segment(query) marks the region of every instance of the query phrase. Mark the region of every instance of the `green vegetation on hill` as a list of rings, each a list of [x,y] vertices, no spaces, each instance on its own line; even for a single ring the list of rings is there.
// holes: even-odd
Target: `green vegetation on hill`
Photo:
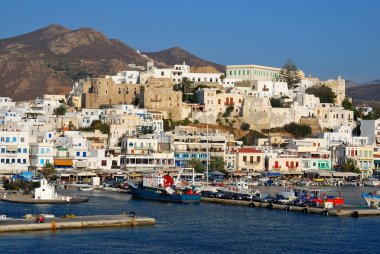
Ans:
[[[284,125],[283,129],[289,133],[293,134],[295,137],[296,138],[304,138],[312,134],[312,130],[310,126],[302,124],[298,124],[294,122],[292,122],[292,123]]]

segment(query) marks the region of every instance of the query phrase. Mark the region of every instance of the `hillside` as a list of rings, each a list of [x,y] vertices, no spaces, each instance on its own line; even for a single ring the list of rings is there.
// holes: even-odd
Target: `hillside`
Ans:
[[[69,92],[75,80],[89,76],[98,76],[115,73],[118,71],[128,69],[126,64],[146,65],[147,59],[132,48],[118,40],[108,38],[103,34],[90,28],[84,28],[76,30],[71,30],[59,25],[50,25],[50,26],[22,35],[0,40],[0,84],[1,96],[11,97],[15,101],[34,99],[46,93],[65,94]],[[199,67],[211,62],[198,60],[188,61],[189,55],[194,59],[200,59],[188,53],[184,54],[180,49],[172,52],[170,58],[157,57],[156,66],[161,67],[171,65],[185,61],[189,64]]]
[[[168,64],[168,65],[181,64],[184,62],[188,65],[193,66],[200,67],[209,66],[214,67],[217,71],[225,73],[225,66],[208,61],[200,58],[178,47],[174,47],[172,48],[167,49],[157,52],[142,52],[150,58],[156,61]]]
[[[346,88],[346,93],[348,97],[352,97],[354,101],[371,102],[380,102],[380,81],[376,81],[378,82],[372,82],[368,84],[365,84],[358,86]]]

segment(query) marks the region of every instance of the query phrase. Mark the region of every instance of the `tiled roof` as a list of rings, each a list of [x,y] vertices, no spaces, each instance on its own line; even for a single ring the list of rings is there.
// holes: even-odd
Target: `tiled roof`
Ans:
[[[254,148],[241,148],[237,151],[240,153],[261,153],[263,152]]]

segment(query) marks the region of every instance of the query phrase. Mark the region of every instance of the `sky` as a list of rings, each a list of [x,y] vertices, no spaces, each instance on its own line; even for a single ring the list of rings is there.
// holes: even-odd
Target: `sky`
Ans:
[[[201,58],[225,65],[242,64],[253,64],[280,67],[290,58],[305,74],[322,79],[336,78],[339,74],[346,79],[361,82],[371,81],[380,77],[380,1],[376,0],[357,1],[351,0],[209,0],[132,0],[67,0],[61,1],[41,0],[37,1],[19,0],[1,0],[0,38],[7,38],[33,31],[51,24],[59,24],[71,29],[90,27],[104,33],[107,37],[118,39],[132,47],[141,51],[157,51],[176,46],[180,47]]]

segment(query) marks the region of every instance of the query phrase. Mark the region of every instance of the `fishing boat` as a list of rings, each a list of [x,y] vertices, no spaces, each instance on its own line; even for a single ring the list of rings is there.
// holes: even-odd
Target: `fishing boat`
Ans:
[[[168,202],[189,203],[193,203],[200,202],[201,198],[199,194],[195,192],[193,186],[185,187],[179,186],[179,181],[182,173],[184,169],[182,169],[175,182],[169,174],[164,176],[162,172],[147,174],[145,174],[143,178],[143,182],[139,184],[136,184],[131,181],[128,182],[129,190],[130,188],[133,197],[143,199],[161,201]]]
[[[343,205],[344,203],[344,198],[340,195],[342,194],[329,190],[325,190],[310,188],[294,188],[295,196],[299,199],[309,200],[317,204],[317,205],[321,205],[326,202],[331,202],[334,206],[339,205]]]
[[[374,193],[376,194],[370,193],[363,193],[362,196],[365,200],[369,208],[375,208],[380,209],[380,190],[378,190]]]

